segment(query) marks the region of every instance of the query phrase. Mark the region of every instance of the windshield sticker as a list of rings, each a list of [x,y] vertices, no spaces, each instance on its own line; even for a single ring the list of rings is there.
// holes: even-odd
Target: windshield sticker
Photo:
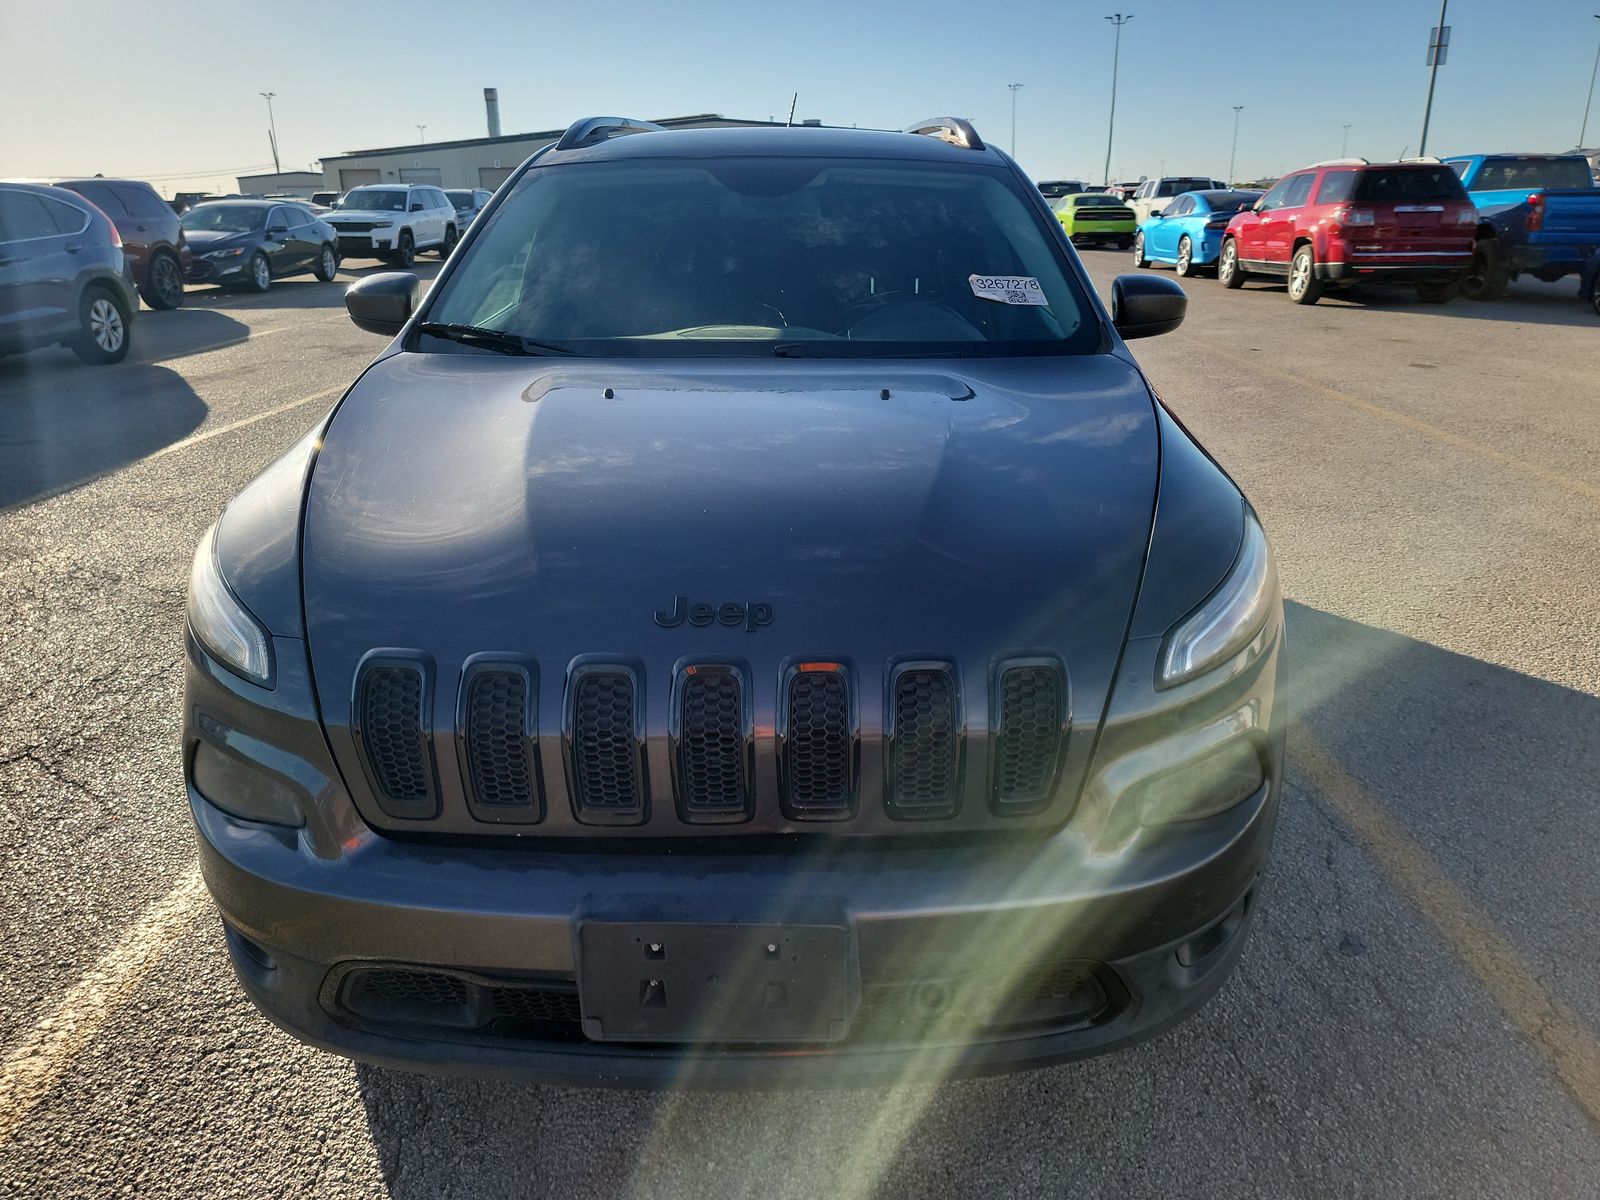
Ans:
[[[975,297],[1012,305],[1049,305],[1041,289],[1038,281],[1035,277],[982,275],[974,273],[968,276]]]

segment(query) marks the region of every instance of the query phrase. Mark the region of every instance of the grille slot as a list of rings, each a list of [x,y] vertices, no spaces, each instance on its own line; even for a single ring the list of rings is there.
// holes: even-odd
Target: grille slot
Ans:
[[[577,1035],[580,1011],[576,986],[568,980],[494,980],[448,970],[377,966],[356,968],[345,975],[338,994],[341,1007],[360,1021],[380,1025],[424,1026],[511,1036],[529,1034],[560,1037]]]
[[[358,737],[377,794],[386,807],[403,816],[433,816],[436,808],[431,752],[424,728],[423,713],[427,689],[422,668],[416,664],[369,665],[360,675],[356,713]]]
[[[680,809],[686,820],[722,817],[745,817],[750,811],[749,747],[744,716],[744,687],[740,675],[730,668],[689,667],[679,680],[677,759]]]
[[[907,664],[896,669],[891,678],[888,761],[889,772],[887,802],[892,815],[916,819],[953,815],[958,805],[961,731],[956,684],[950,666],[943,664]]]
[[[786,698],[786,733],[783,745],[784,810],[791,819],[846,817],[854,810],[855,785],[848,677],[838,669],[797,670],[789,679]]]
[[[1050,802],[1062,742],[1065,708],[1062,672],[1054,664],[1018,664],[1003,666],[998,673],[995,709],[998,713],[993,756],[992,805],[996,812],[1018,812],[1039,809]]]
[[[535,715],[531,673],[518,666],[485,665],[468,668],[463,705],[463,726],[466,742],[468,772],[472,798],[479,805],[501,809],[541,809],[537,777],[537,758],[533,738]]]
[[[636,683],[632,672],[616,668],[590,668],[577,673],[572,685],[570,743],[574,797],[581,819],[628,823],[642,818],[644,809],[637,742]]]

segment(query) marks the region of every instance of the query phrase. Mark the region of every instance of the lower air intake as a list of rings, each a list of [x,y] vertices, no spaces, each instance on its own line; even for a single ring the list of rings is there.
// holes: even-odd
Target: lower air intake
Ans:
[[[1054,664],[1021,664],[1002,667],[997,682],[998,725],[994,737],[992,806],[997,813],[1013,813],[1037,810],[1049,803],[1056,775],[1065,722],[1064,687],[1060,671]]]
[[[637,741],[636,685],[633,674],[627,670],[592,668],[577,674],[572,685],[570,731],[572,773],[579,819],[604,822],[633,823],[643,818],[644,809]]]
[[[854,810],[854,766],[847,676],[839,669],[796,670],[787,684],[785,734],[782,751],[784,813],[792,819],[824,819],[848,816]]]
[[[379,800],[394,814],[409,817],[433,817],[437,807],[430,748],[424,730],[425,677],[420,664],[372,664],[363,669],[357,691],[356,722],[359,742]]]
[[[888,806],[892,815],[910,818],[930,818],[952,815],[958,807],[961,734],[957,689],[951,668],[944,664],[909,664],[897,668],[892,677],[890,694]]]
[[[750,791],[742,680],[734,670],[696,666],[681,679],[677,744],[680,804],[685,820],[742,818],[750,813]]]

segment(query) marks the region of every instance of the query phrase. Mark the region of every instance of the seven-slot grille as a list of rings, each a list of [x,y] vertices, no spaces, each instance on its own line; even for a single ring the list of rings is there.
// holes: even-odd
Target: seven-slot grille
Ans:
[[[700,666],[686,668],[680,683],[677,743],[679,802],[686,819],[744,817],[750,809],[749,746],[744,717],[744,690],[741,676],[732,669]]]
[[[891,676],[888,721],[889,736],[888,757],[889,767],[887,803],[893,814],[905,817],[931,817],[949,815],[957,809],[960,797],[959,779],[961,740],[961,721],[956,684],[950,667],[945,664],[909,664],[896,669]]]
[[[575,806],[590,820],[642,820],[644,808],[637,745],[636,690],[634,676],[624,669],[596,668],[577,673],[571,693],[571,756]]]
[[[1065,713],[1063,682],[1058,668],[1050,664],[1021,664],[1004,666],[999,673],[996,701],[997,710],[992,763],[992,803],[996,812],[1038,809],[1049,802],[1061,746]]]
[[[782,758],[784,812],[793,819],[848,817],[855,807],[854,765],[848,680],[844,672],[830,664],[795,670],[787,679],[786,726]]]
[[[471,797],[479,806],[510,809],[539,809],[535,751],[532,736],[535,725],[530,673],[519,667],[483,666],[471,669],[466,680],[463,719]]]
[[[356,722],[364,757],[379,799],[388,808],[401,816],[432,816],[436,807],[431,757],[423,722],[425,680],[420,664],[372,664],[361,673],[358,688]]]

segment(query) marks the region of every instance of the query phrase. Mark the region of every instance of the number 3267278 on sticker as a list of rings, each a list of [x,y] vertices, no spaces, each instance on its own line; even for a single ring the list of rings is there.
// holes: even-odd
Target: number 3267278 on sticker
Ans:
[[[1048,305],[1047,301],[1036,277],[1016,276],[982,275],[975,273],[968,276],[975,297],[1012,305]]]

